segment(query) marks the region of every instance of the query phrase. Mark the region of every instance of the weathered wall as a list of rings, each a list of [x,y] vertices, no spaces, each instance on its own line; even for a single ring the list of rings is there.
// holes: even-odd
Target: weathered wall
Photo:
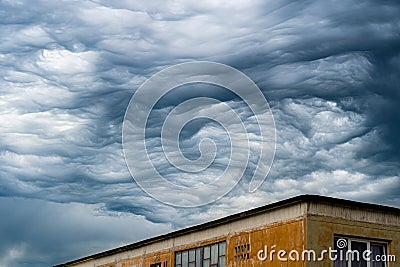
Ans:
[[[161,252],[156,252],[132,259],[127,259],[115,261],[115,267],[126,267],[135,266],[139,267],[148,266],[155,263],[161,262],[163,267],[174,267],[174,251],[184,250],[207,245],[226,240],[227,244],[226,259],[226,266],[231,267],[286,266],[277,260],[261,262],[258,259],[257,254],[260,249],[264,249],[265,245],[269,246],[276,245],[276,249],[283,248],[295,249],[299,250],[303,249],[305,242],[305,222],[303,218],[274,224],[250,230],[234,233],[229,235],[200,242],[196,242],[191,244],[172,248]],[[304,266],[302,262],[292,262],[289,266]],[[164,265],[167,261],[167,266]]]
[[[331,204],[317,203],[309,205],[307,220],[307,248],[316,250],[318,256],[321,251],[330,247],[334,248],[334,235],[345,236],[352,238],[373,239],[384,241],[388,241],[388,253],[396,256],[397,262],[388,263],[390,267],[400,266],[400,216],[396,214],[385,213],[380,211],[365,210],[357,207],[348,207],[336,206]],[[319,267],[333,267],[333,262],[326,256],[324,262],[309,262],[306,266]]]
[[[241,233],[228,237],[227,245],[227,267],[238,267],[285,266],[305,266],[303,262],[281,262],[276,257],[276,253],[272,254],[272,260],[270,257],[271,248],[277,251],[282,249],[289,250],[301,250],[304,248],[306,240],[305,239],[305,222],[304,218],[299,218],[299,219],[267,226],[262,228]],[[264,250],[264,253],[260,255],[265,256],[265,246],[267,246],[267,252],[268,258],[264,261],[260,261],[257,255],[260,250]],[[246,250],[249,246],[250,244],[250,249]]]
[[[260,229],[265,229],[270,228],[267,226],[273,226],[271,232],[271,236],[275,236],[284,235],[284,230],[277,234],[272,234],[279,229],[284,229],[277,226],[284,225],[286,221],[290,225],[290,221],[299,219],[303,217],[306,211],[307,207],[306,203],[296,203],[296,204],[275,209],[238,220],[199,231],[194,231],[190,233],[161,241],[136,249],[101,258],[79,263],[71,266],[88,267],[96,267],[100,266],[109,267],[128,267],[132,266],[141,267],[149,267],[151,263],[168,261],[168,267],[173,267],[173,263],[174,251],[184,250],[189,248],[201,246],[221,241],[231,237],[237,237],[239,233],[245,232],[246,233],[254,231],[254,240],[261,240],[264,236],[269,235],[268,231],[264,232]],[[255,258],[256,254],[252,254],[253,262],[256,264]],[[231,254],[227,251],[227,261]],[[161,261],[155,261],[159,256]],[[295,233],[294,229],[291,233]],[[112,263],[112,265],[106,265]]]

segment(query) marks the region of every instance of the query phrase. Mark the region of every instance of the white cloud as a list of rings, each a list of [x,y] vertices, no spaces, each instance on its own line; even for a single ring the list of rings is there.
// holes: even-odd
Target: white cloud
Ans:
[[[59,75],[69,74],[69,75],[82,73],[83,72],[91,72],[95,70],[96,58],[96,53],[92,52],[85,52],[77,53],[71,52],[67,50],[42,50],[37,58],[36,64],[42,69],[51,73],[56,73]]]

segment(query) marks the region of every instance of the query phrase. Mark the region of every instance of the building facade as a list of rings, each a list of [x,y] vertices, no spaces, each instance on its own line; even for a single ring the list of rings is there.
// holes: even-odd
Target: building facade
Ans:
[[[249,267],[274,266],[367,267],[391,267],[400,266],[400,209],[391,207],[313,195],[302,195],[213,221],[103,252],[62,264],[56,266],[103,267]]]

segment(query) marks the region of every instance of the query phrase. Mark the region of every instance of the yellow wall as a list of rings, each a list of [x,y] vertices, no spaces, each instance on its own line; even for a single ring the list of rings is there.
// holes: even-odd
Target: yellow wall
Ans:
[[[232,267],[285,266],[305,266],[303,262],[289,262],[285,263],[281,262],[276,259],[272,261],[268,259],[264,262],[259,261],[257,254],[259,250],[264,249],[265,245],[269,246],[276,245],[276,250],[282,249],[289,250],[295,249],[301,251],[305,243],[305,222],[303,218],[282,223],[275,224],[249,231],[237,233],[221,238],[196,243],[189,246],[184,246],[170,250],[156,253],[148,254],[143,257],[138,257],[131,259],[124,259],[116,262],[115,267],[128,267],[132,266],[143,267],[148,267],[153,263],[161,262],[163,267],[167,261],[167,267],[174,267],[174,255],[175,251],[185,250],[210,244],[226,240],[227,244],[226,259],[226,267]]]
[[[266,244],[268,248],[268,254],[270,254],[271,249],[278,251],[283,249],[289,251],[294,249],[299,250],[303,249],[305,242],[305,223],[304,219],[300,219],[272,225],[245,233],[240,233],[229,238],[228,241],[228,248],[227,267],[250,267],[272,266],[270,267],[279,266],[306,266],[301,262],[284,262],[280,261],[276,258],[276,254],[274,252],[272,262],[269,257],[263,262],[259,260],[257,255],[260,250],[265,249]],[[240,247],[244,244],[250,244],[249,260],[234,261],[235,254],[234,248],[236,247]],[[240,252],[235,255],[240,256]],[[274,244],[277,247],[272,248]]]
[[[400,226],[397,227],[393,226],[386,226],[381,224],[377,224],[353,221],[332,218],[314,215],[315,216],[308,216],[307,221],[307,248],[316,250],[318,256],[322,250],[334,246],[334,234],[338,235],[356,238],[369,239],[374,239],[383,241],[388,240],[388,253],[396,256],[397,262],[391,263],[388,265],[391,267],[400,266]],[[326,258],[325,262],[309,262],[306,266],[319,267],[333,267],[333,262],[328,259],[328,257],[324,257]]]

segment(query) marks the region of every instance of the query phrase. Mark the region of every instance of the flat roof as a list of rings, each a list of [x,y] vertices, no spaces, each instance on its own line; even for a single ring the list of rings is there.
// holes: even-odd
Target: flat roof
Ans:
[[[305,195],[300,195],[280,201],[252,209],[215,220],[175,231],[162,235],[150,238],[126,245],[109,250],[98,253],[54,266],[55,267],[63,267],[78,263],[84,262],[101,258],[123,252],[135,249],[160,241],[198,231],[208,229],[214,227],[259,214],[267,211],[285,207],[286,206],[290,206],[298,203],[313,202],[327,203],[341,206],[354,207],[382,212],[386,212],[395,213],[400,215],[400,209],[395,207],[388,206],[355,201],[317,195],[311,195],[307,194]]]

